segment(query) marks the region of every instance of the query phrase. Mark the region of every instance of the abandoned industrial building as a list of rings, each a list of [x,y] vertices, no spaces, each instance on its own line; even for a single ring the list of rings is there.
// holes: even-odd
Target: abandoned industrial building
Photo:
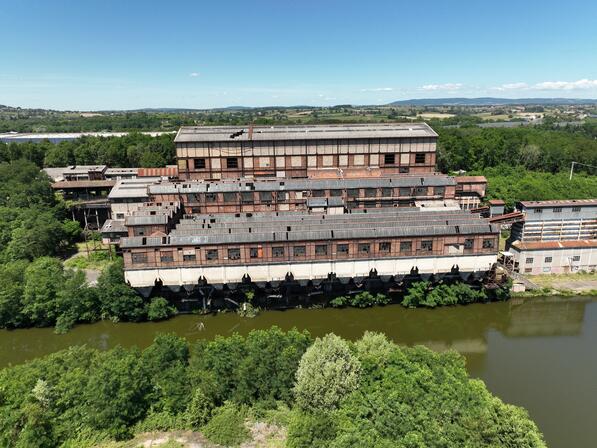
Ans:
[[[344,294],[364,289],[403,290],[410,282],[422,279],[492,283],[498,258],[511,271],[530,274],[590,271],[597,268],[597,200],[521,202],[515,211],[507,214],[504,200],[484,201],[488,182],[484,176],[449,175],[435,172],[437,135],[426,123],[302,126],[259,126],[181,127],[174,140],[177,164],[161,168],[121,168],[98,165],[45,168],[54,189],[69,201],[74,218],[90,229],[101,228],[103,243],[114,245],[124,258],[124,279],[143,294],[170,295],[185,302],[227,300],[248,288],[265,293],[262,297],[288,297],[291,290],[303,296]],[[499,252],[500,226],[511,226],[511,233],[505,251]]]
[[[322,212],[328,208],[351,209],[355,208],[429,206],[437,205],[437,201],[462,205],[478,204],[485,194],[486,182],[469,184],[466,177],[457,178],[435,173],[417,175],[390,175],[383,177],[351,178],[340,178],[330,172],[327,177],[292,179],[249,179],[221,181],[183,182],[178,183],[166,182],[150,185],[148,192],[153,202],[181,201],[189,212],[196,213],[291,211],[301,210]]]
[[[151,287],[158,282],[165,286],[195,285],[201,278],[216,286],[231,287],[248,279],[255,283],[280,282],[290,276],[296,281],[319,283],[333,275],[346,280],[363,278],[373,272],[387,280],[406,275],[415,267],[420,273],[433,274],[449,273],[457,266],[460,273],[486,273],[496,261],[499,229],[477,215],[456,209],[437,211],[422,211],[416,208],[395,208],[365,209],[337,215],[298,212],[197,215],[182,218],[167,234],[159,230],[150,236],[139,236],[139,231],[131,230],[136,236],[123,238],[121,242],[126,269],[126,277],[132,286],[139,288]],[[168,215],[140,216],[130,221],[130,226],[168,225]]]
[[[355,284],[369,278],[391,285],[412,274],[430,276],[453,275],[481,279],[490,272],[497,259],[499,228],[467,209],[476,208],[485,195],[486,181],[484,177],[450,176],[435,172],[436,134],[428,125],[412,124],[326,126],[254,127],[182,127],[176,138],[179,181],[162,179],[143,185],[131,180],[119,181],[108,196],[116,203],[131,204],[131,209],[119,209],[102,229],[106,242],[118,243],[124,257],[126,281],[148,295],[154,287],[193,292],[208,286],[218,289],[232,289],[247,282],[271,290],[289,282],[324,290],[330,283]]]
[[[182,127],[175,137],[176,151],[180,178],[189,180],[204,179],[217,180],[227,178],[260,177],[276,177],[285,178],[308,177],[309,171],[328,168],[348,169],[369,167],[378,168],[385,174],[428,173],[435,171],[435,158],[437,135],[426,123],[409,123],[405,124],[368,124],[300,126],[196,127]]]
[[[513,224],[510,238],[507,242],[508,255],[515,271],[528,274],[566,273],[597,270],[597,198],[586,200],[542,201],[522,201],[517,207],[525,219]]]

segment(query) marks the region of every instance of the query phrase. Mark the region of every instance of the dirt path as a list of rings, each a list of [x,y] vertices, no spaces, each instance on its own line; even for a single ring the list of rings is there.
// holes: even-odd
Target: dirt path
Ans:
[[[556,289],[562,290],[566,290],[583,291],[597,290],[597,280],[577,280],[573,281],[554,281],[551,286]]]

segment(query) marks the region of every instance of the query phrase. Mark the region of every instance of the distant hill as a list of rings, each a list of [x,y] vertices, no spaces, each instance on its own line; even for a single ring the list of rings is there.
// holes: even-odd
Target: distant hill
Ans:
[[[568,105],[591,104],[597,104],[597,99],[550,98],[520,98],[516,99],[485,97],[478,98],[443,98],[421,99],[413,99],[396,101],[388,104],[392,106],[403,106],[407,105],[420,106],[478,106],[501,105]]]

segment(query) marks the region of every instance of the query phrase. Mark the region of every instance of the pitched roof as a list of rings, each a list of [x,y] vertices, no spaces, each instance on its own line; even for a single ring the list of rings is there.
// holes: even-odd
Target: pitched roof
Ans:
[[[521,201],[520,203],[523,207],[528,208],[539,208],[562,207],[589,206],[597,206],[597,199],[575,199],[571,200],[558,200],[536,201]]]
[[[553,241],[547,241],[525,242],[517,241],[512,244],[513,247],[519,250],[538,250],[561,249],[590,248],[597,248],[597,239],[591,240],[575,240]]]

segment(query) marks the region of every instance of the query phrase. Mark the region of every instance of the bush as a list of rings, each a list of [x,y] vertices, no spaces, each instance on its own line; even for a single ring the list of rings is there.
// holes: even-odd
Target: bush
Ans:
[[[433,308],[437,306],[442,306],[460,304],[467,304],[487,301],[487,296],[484,290],[476,290],[464,283],[458,283],[451,285],[440,284],[432,288],[430,282],[418,282],[411,285],[403,299],[402,305],[406,307],[426,307]]]
[[[367,291],[364,291],[353,296],[350,300],[350,305],[354,307],[364,308],[369,307],[376,305],[385,305],[390,302],[390,298],[383,294],[379,293],[374,295]]]
[[[198,429],[210,420],[214,406],[213,400],[205,394],[203,390],[199,387],[194,390],[193,396],[185,413],[186,424],[193,429]]]
[[[343,307],[347,305],[348,303],[348,298],[345,296],[338,296],[331,300],[329,303],[332,307]]]
[[[249,318],[253,318],[259,315],[260,311],[260,308],[256,306],[249,302],[243,302],[239,308],[237,310],[237,314],[241,316],[242,317]]]
[[[155,321],[167,319],[178,313],[177,310],[174,306],[169,305],[169,302],[165,298],[159,297],[153,297],[147,307],[147,318],[151,321]]]
[[[238,446],[250,437],[250,433],[244,423],[247,412],[246,408],[242,407],[238,407],[231,402],[227,402],[222,406],[216,409],[210,421],[203,427],[202,431],[208,440],[214,443],[225,446]]]
[[[295,412],[290,420],[288,431],[287,448],[329,448],[331,440],[334,440],[338,432],[336,421],[327,413],[323,412],[308,413],[302,412]]]
[[[142,420],[135,425],[133,431],[135,433],[139,433],[159,431],[169,431],[186,429],[187,425],[185,420],[181,414],[174,414],[165,411],[161,412],[151,412]]]
[[[343,307],[349,305],[353,307],[364,308],[376,305],[385,305],[391,302],[391,299],[386,295],[379,293],[374,295],[368,291],[364,291],[350,297],[344,296],[339,296],[333,299],[329,303],[331,307]]]
[[[336,408],[344,397],[357,388],[359,383],[360,365],[358,360],[352,353],[346,341],[333,334],[328,334],[322,338],[318,338],[306,351],[300,361],[296,375],[296,381],[294,390],[296,403],[300,409],[313,411],[322,410],[330,410]]]

